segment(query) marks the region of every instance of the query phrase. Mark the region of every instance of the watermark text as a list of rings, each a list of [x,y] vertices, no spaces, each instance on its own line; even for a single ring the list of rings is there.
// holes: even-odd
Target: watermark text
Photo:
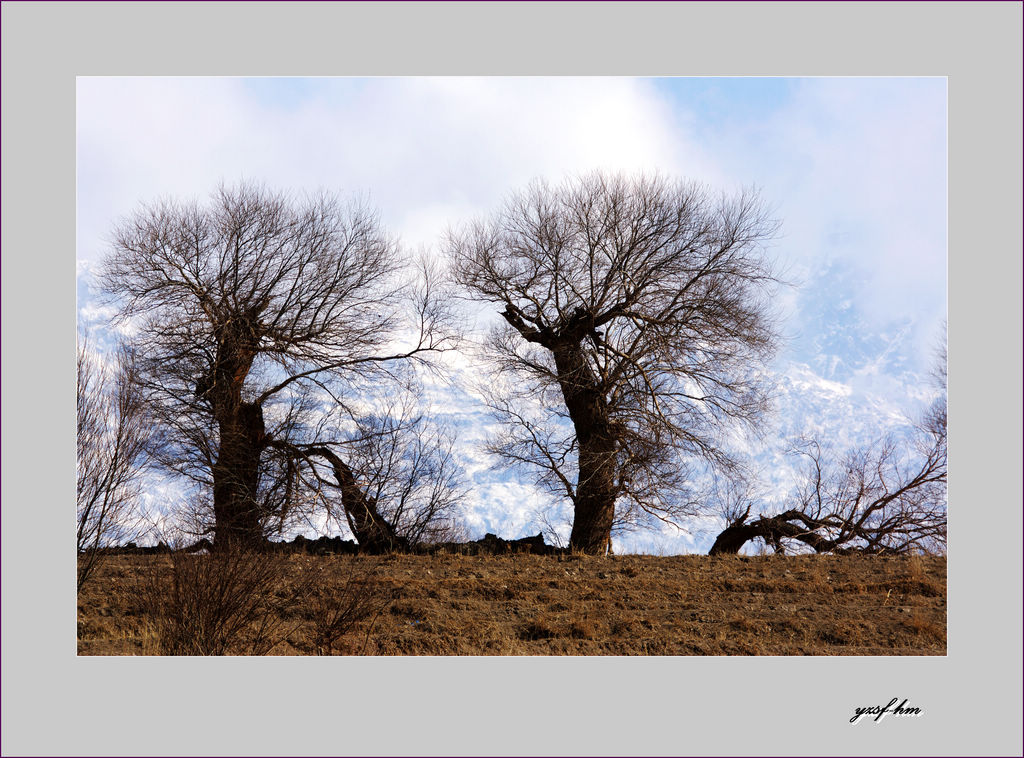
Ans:
[[[919,717],[922,713],[921,708],[909,706],[906,698],[900,702],[899,698],[893,698],[885,706],[879,705],[860,707],[855,708],[854,716],[850,720],[850,724],[855,724],[865,717],[874,717],[870,719],[877,723],[890,714],[896,717]]]

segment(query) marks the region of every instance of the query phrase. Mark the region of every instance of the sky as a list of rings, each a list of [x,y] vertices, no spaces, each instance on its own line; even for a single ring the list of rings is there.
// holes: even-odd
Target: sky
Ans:
[[[793,284],[778,296],[786,342],[775,363],[785,394],[777,423],[781,436],[815,424],[839,441],[852,443],[928,401],[926,383],[946,315],[946,80],[942,78],[260,78],[83,78],[77,82],[78,269],[80,318],[93,320],[87,271],[104,256],[106,236],[117,220],[156,197],[205,197],[221,182],[248,180],[298,192],[321,189],[365,197],[380,210],[382,222],[411,248],[435,248],[446,227],[489,213],[506,195],[538,177],[553,181],[587,170],[655,171],[729,191],[755,186],[783,225],[772,251]],[[530,515],[543,501],[527,483],[505,472],[494,472],[467,443],[466,461],[479,488],[469,517],[474,528],[513,537],[538,531]],[[702,548],[701,537],[627,537],[625,545],[644,552]]]

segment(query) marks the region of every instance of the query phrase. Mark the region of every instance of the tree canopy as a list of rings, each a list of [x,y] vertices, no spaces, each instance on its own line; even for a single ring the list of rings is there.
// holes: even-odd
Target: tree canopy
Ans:
[[[498,384],[490,399],[506,429],[493,448],[511,462],[532,466],[543,484],[572,501],[575,515],[570,543],[575,548],[595,553],[608,547],[612,527],[646,514],[674,521],[691,511],[685,493],[690,459],[727,467],[732,462],[722,438],[738,424],[754,425],[766,407],[762,366],[776,348],[776,333],[768,296],[777,279],[765,248],[779,227],[754,192],[717,196],[700,185],[648,176],[632,177],[595,173],[554,186],[539,181],[512,197],[493,216],[450,233],[446,244],[461,284],[477,297],[497,305],[506,325],[493,331],[486,348],[507,389]]]
[[[344,420],[357,412],[345,398],[346,388],[362,380],[398,379],[404,364],[449,345],[443,325],[447,311],[435,288],[436,271],[409,266],[396,239],[384,231],[376,214],[362,203],[346,203],[327,192],[296,199],[252,184],[217,189],[209,203],[164,201],[143,208],[117,226],[102,274],[103,286],[120,306],[120,318],[130,322],[138,357],[140,381],[160,423],[153,450],[164,465],[212,488],[213,528],[218,540],[256,541],[323,496],[317,487],[300,497],[303,471],[315,450],[332,451],[343,469]],[[349,499],[361,524],[381,522],[370,501]]]

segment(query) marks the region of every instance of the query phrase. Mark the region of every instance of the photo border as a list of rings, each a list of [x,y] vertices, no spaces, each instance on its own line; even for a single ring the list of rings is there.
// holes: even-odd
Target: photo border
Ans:
[[[1021,465],[1021,5],[1017,3],[818,4],[732,3],[4,3],[2,7],[2,487],[3,751],[4,755],[81,754],[267,755],[278,754],[614,755],[747,754],[1021,754],[1021,547],[994,542],[992,530],[1018,527]],[[262,659],[78,658],[75,653],[70,507],[73,488],[75,171],[75,77],[85,75],[710,75],[947,76],[949,101],[949,308],[950,526],[948,655],[943,658],[524,658]],[[923,710],[921,718],[848,725],[853,707],[906,696]]]

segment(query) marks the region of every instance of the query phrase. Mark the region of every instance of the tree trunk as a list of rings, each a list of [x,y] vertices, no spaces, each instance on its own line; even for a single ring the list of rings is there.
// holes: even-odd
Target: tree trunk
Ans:
[[[563,396],[575,429],[578,448],[578,478],[574,508],[574,520],[569,542],[570,549],[590,554],[602,554],[609,550],[617,495],[616,480],[616,440],[611,432],[607,405],[605,399],[578,343],[558,345],[553,351]]]
[[[215,545],[257,547],[265,541],[258,499],[259,479],[259,463],[265,436],[265,427],[261,408],[253,404],[240,403],[236,414],[220,422],[220,444],[218,458],[213,468],[215,528]]]
[[[760,535],[760,531],[755,524],[734,524],[729,526],[719,534],[710,550],[708,555],[737,554],[744,544]]]
[[[307,454],[319,455],[330,462],[341,492],[342,504],[354,536],[362,551],[379,554],[394,551],[407,551],[410,546],[408,540],[398,534],[393,524],[386,520],[377,509],[375,500],[364,492],[359,486],[349,466],[330,448],[320,446],[306,449]]]
[[[579,480],[577,484],[573,525],[570,537],[570,549],[590,554],[604,554],[610,546],[616,497],[615,480],[615,454],[614,441],[603,437],[591,437],[584,442],[578,435],[579,453]]]
[[[240,546],[256,549],[265,543],[259,500],[260,458],[267,439],[262,409],[259,405],[242,401],[242,389],[256,353],[244,320],[226,325],[219,336],[217,362],[208,376],[200,378],[196,393],[207,397],[219,427],[219,450],[212,472],[213,476],[215,547]]]

